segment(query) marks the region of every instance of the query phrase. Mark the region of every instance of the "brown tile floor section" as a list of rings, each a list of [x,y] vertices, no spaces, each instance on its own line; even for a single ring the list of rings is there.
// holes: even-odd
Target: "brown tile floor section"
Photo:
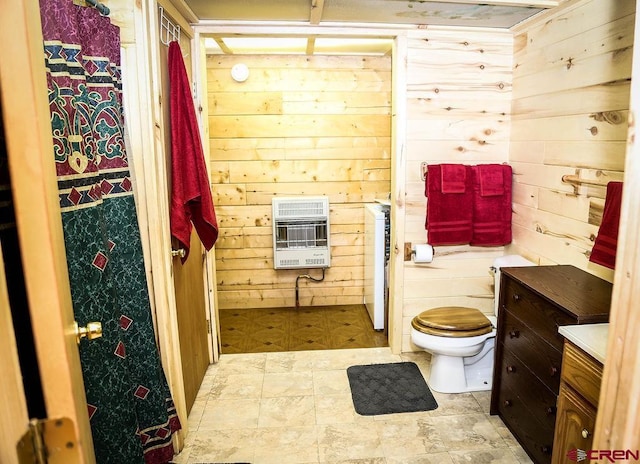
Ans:
[[[388,345],[386,335],[381,331],[374,331],[371,321],[364,305],[344,305],[340,306],[324,306],[293,308],[220,309],[220,320],[222,353],[249,353],[339,349],[384,347]]]

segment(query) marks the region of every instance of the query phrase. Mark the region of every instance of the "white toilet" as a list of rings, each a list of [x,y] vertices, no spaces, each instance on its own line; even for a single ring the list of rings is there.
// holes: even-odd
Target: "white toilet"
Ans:
[[[443,307],[430,309],[419,314],[412,319],[411,338],[413,344],[431,354],[431,367],[428,382],[429,387],[435,391],[443,393],[458,393],[491,389],[494,357],[493,349],[495,341],[500,281],[500,268],[505,267],[517,267],[534,266],[535,264],[519,255],[508,255],[495,259],[492,269],[495,281],[495,295],[494,316],[487,316],[477,309],[464,307]]]

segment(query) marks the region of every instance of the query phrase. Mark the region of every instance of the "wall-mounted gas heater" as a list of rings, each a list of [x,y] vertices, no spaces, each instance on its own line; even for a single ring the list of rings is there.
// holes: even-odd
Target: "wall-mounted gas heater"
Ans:
[[[330,266],[330,241],[329,208],[328,196],[302,196],[300,197],[276,197],[272,199],[273,246],[274,254],[274,269],[313,268],[326,268]]]

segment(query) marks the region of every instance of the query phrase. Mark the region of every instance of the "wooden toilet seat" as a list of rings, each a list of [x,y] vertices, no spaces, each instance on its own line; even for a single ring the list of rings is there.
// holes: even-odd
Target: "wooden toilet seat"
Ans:
[[[424,311],[412,319],[412,327],[420,332],[431,335],[446,337],[469,337],[483,335],[491,332],[493,328],[488,318],[479,309],[464,307],[439,307]]]

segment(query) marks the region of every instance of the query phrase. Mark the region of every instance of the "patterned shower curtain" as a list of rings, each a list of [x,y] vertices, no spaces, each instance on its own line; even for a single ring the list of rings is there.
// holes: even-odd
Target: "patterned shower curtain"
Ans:
[[[81,327],[92,321],[102,321],[103,337],[89,341],[83,340],[79,347],[97,464],[167,463],[173,456],[172,435],[180,426],[159,357],[155,341],[138,224],[124,140],[120,70],[120,30],[93,8],[74,5],[72,0],[40,0],[43,34],[55,159],[69,274],[75,317]]]

